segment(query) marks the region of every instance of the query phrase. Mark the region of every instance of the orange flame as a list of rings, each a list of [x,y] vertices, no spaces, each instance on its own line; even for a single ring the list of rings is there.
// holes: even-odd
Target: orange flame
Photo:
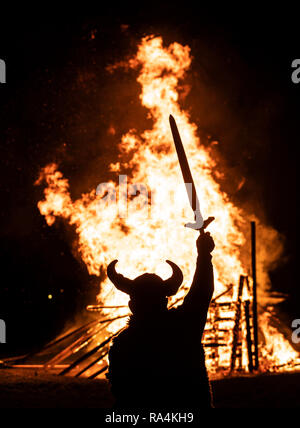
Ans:
[[[50,227],[58,216],[75,226],[79,244],[79,252],[90,274],[98,275],[101,267],[105,268],[110,261],[117,258],[119,271],[132,278],[145,271],[154,272],[163,277],[170,275],[170,269],[163,261],[170,258],[182,268],[184,275],[184,285],[176,297],[184,295],[192,279],[195,267],[196,250],[195,246],[196,232],[183,227],[185,222],[193,220],[186,196],[169,126],[168,117],[171,113],[177,122],[195,180],[204,218],[212,214],[217,219],[209,226],[216,244],[213,256],[213,263],[215,272],[216,294],[220,294],[226,285],[238,283],[239,276],[246,273],[246,267],[242,265],[240,253],[245,241],[243,230],[245,223],[241,210],[230,202],[227,196],[213,178],[212,173],[216,165],[213,159],[200,143],[197,133],[197,126],[191,122],[188,113],[182,110],[178,102],[180,89],[179,85],[191,63],[190,48],[175,42],[164,48],[162,38],[149,36],[142,39],[135,57],[126,64],[131,68],[140,70],[137,79],[141,86],[140,98],[142,105],[148,109],[154,126],[137,136],[134,129],[124,135],[119,145],[119,159],[106,167],[117,175],[124,174],[125,168],[132,171],[131,177],[117,185],[112,181],[106,184],[105,190],[108,196],[94,190],[75,201],[71,200],[68,181],[54,164],[47,165],[41,172],[37,184],[45,180],[48,186],[44,191],[45,199],[38,203],[38,208]],[[117,291],[106,278],[102,283],[98,299],[108,305],[126,305],[128,299],[126,295]],[[136,195],[135,183],[142,183],[144,191]],[[130,160],[124,163],[125,154]]]

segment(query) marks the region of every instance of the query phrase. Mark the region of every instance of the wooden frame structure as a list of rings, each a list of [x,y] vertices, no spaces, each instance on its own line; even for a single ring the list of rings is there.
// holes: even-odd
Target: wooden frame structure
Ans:
[[[257,318],[256,279],[255,232],[255,223],[251,221],[252,253],[252,288],[250,285],[248,277],[241,274],[238,285],[230,284],[225,291],[213,299],[209,309],[208,318],[202,340],[205,351],[207,363],[209,371],[216,372],[222,371],[230,374],[236,371],[247,371],[251,373],[259,367],[258,361]],[[111,341],[121,330],[113,334],[108,332],[113,330],[113,323],[130,315],[126,314],[112,317],[102,315],[101,319],[91,321],[63,335],[50,343],[39,352],[34,354],[28,354],[19,358],[5,359],[4,364],[10,365],[14,362],[17,366],[29,360],[34,361],[46,370],[59,371],[59,375],[94,378],[105,374],[108,368],[107,357]],[[106,307],[102,305],[89,305],[88,310],[101,312],[105,309],[119,309],[125,307]],[[180,302],[182,298],[174,302],[172,306]]]

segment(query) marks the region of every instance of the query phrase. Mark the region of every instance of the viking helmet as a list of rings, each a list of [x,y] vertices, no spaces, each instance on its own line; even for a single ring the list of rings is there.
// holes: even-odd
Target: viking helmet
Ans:
[[[171,296],[176,294],[183,280],[183,275],[181,269],[176,264],[171,261],[167,260],[166,261],[171,267],[173,271],[171,277],[165,280],[154,274],[146,273],[132,280],[125,277],[123,275],[116,272],[115,266],[118,260],[114,260],[107,266],[107,273],[108,277],[118,290],[128,294],[132,297],[154,295],[162,297]]]

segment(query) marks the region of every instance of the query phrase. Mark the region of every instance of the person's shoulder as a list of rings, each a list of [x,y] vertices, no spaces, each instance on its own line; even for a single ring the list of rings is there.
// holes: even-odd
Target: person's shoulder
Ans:
[[[117,334],[116,338],[123,338],[129,335],[130,331],[129,326],[127,325]]]
[[[114,337],[112,341],[112,345],[117,344],[115,343],[120,343],[126,340],[129,334],[129,330],[127,326],[126,326]]]

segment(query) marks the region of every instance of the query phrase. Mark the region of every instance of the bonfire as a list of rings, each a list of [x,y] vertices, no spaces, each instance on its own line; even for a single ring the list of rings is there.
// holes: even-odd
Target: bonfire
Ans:
[[[107,67],[108,73],[114,73],[117,68],[135,70],[140,89],[140,102],[147,110],[147,119],[151,120],[152,126],[140,133],[131,128],[118,142],[118,157],[106,165],[107,173],[115,177],[104,183],[95,183],[95,189],[72,201],[68,180],[54,163],[44,166],[35,185],[46,184],[43,200],[38,203],[38,208],[50,227],[58,218],[75,227],[78,245],[78,254],[86,265],[89,273],[99,277],[98,304],[89,306],[87,310],[97,310],[102,323],[88,327],[84,333],[94,340],[94,350],[102,352],[95,360],[99,364],[105,362],[107,351],[103,352],[110,340],[126,323],[128,297],[115,289],[105,276],[106,267],[111,260],[118,259],[118,269],[130,279],[145,272],[153,272],[166,279],[170,274],[170,268],[163,261],[170,259],[180,266],[184,274],[184,283],[176,296],[169,301],[169,307],[179,305],[191,282],[195,267],[196,252],[195,243],[197,232],[183,226],[190,219],[191,213],[181,175],[169,125],[169,114],[173,115],[176,119],[193,174],[204,217],[215,216],[215,221],[208,227],[216,243],[213,259],[215,279],[215,293],[209,314],[204,337],[208,370],[212,373],[221,371],[285,370],[299,363],[298,355],[289,342],[270,322],[271,313],[259,305],[261,296],[267,298],[268,268],[280,255],[282,250],[277,232],[233,203],[217,181],[215,173],[220,167],[213,158],[209,149],[201,143],[197,126],[191,119],[190,113],[182,109],[180,101],[186,90],[185,78],[192,64],[191,48],[175,42],[168,46],[164,45],[162,38],[149,35],[141,40],[133,57]],[[52,359],[50,365],[62,361],[71,354],[75,354],[87,344],[85,337],[58,358]],[[253,244],[255,237],[254,225],[259,232],[256,248]],[[105,364],[93,374],[104,374]],[[252,224],[252,263],[251,256],[250,224]],[[78,368],[79,363],[70,368],[78,367],[76,373],[90,372]],[[257,267],[253,262],[253,256],[257,256]]]

